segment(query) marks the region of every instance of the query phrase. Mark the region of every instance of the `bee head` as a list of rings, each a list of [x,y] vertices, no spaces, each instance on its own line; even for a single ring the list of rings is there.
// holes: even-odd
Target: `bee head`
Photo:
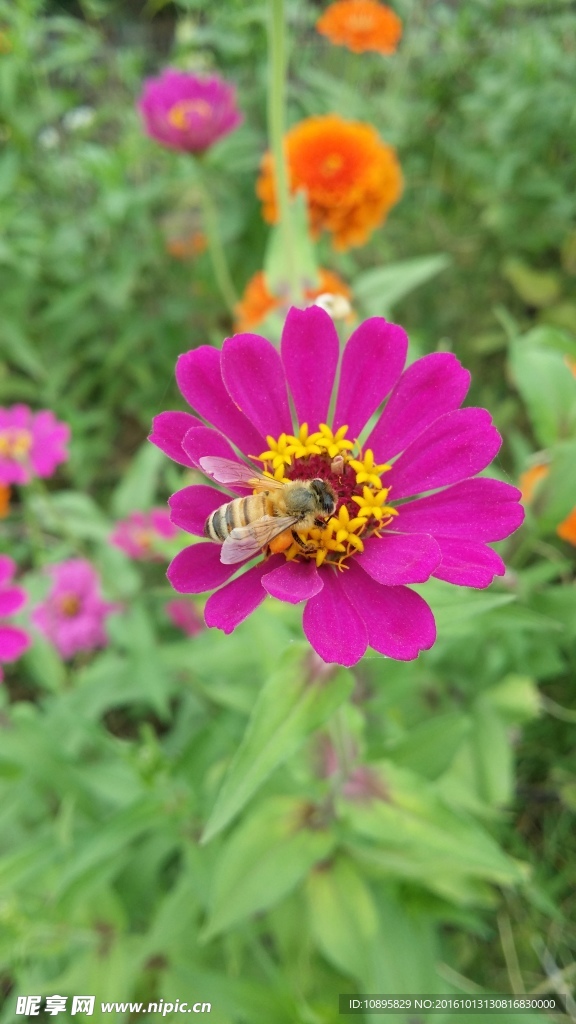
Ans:
[[[310,481],[310,487],[317,501],[319,508],[323,515],[330,516],[334,513],[336,506],[336,501],[333,489],[326,481],[320,478],[315,478]]]

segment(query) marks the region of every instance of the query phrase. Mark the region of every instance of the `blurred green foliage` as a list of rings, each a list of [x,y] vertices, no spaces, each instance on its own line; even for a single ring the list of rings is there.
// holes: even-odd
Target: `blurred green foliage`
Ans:
[[[223,234],[238,288],[264,263],[268,237],[253,190],[265,138],[266,3],[149,3],[140,13],[104,0],[88,0],[67,14],[61,5],[0,0],[0,294],[0,402],[50,407],[73,428],[72,458],[49,491],[32,500],[51,561],[81,551],[99,567],[109,596],[122,604],[107,651],[67,666],[39,639],[3,687],[0,726],[0,971],[7,996],[0,1022],[12,1024],[16,993],[92,993],[99,1000],[209,999],[216,1024],[327,1024],[338,1021],[338,991],[541,990],[553,968],[573,975],[576,769],[573,750],[576,602],[573,549],[554,532],[576,503],[576,381],[566,360],[576,359],[575,208],[571,138],[576,57],[576,20],[570,4],[545,5],[481,0],[472,4],[397,2],[406,29],[398,55],[386,60],[331,49],[312,29],[320,7],[297,0],[287,6],[291,31],[290,120],[332,110],[373,123],[399,151],[406,182],[405,198],[365,248],[335,256],[322,241],[318,260],[351,280],[358,314],[394,316],[408,328],[415,353],[450,347],[476,372],[471,399],[490,408],[507,441],[496,472],[513,479],[533,464],[547,464],[522,530],[500,548],[510,569],[488,594],[431,582],[421,588],[438,619],[439,643],[413,665],[368,657],[357,671],[323,679],[302,642],[297,611],[268,602],[226,640],[207,631],[190,640],[179,637],[162,610],[170,592],[157,565],[136,566],[107,542],[115,518],[164,500],[184,474],[143,443],[152,415],[179,402],[172,378],[177,353],[207,341],[219,344],[231,327],[214,287],[206,253],[180,262],[166,245],[201,229],[199,198],[190,161],[145,139],[134,108],[143,77],[170,59],[190,69],[219,69],[237,81],[246,124],[206,158]],[[3,546],[25,567],[28,543],[15,515],[3,525]],[[25,579],[33,604],[44,583],[32,568]]]

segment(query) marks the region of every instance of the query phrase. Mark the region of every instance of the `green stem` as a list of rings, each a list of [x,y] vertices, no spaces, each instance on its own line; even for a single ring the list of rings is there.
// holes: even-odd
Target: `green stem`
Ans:
[[[330,723],[330,732],[338,763],[338,770],[336,776],[336,788],[339,792],[350,775],[354,766],[354,752],[344,710],[341,706],[335,713]]]
[[[35,568],[40,568],[44,561],[45,546],[43,533],[35,511],[32,505],[34,495],[27,495],[23,498],[24,510],[24,518],[31,547],[33,564]]]
[[[205,184],[203,168],[197,160],[197,180],[203,213],[204,225],[211,260],[216,281],[222,297],[229,311],[233,316],[238,299],[233,283],[219,230],[217,213],[209,189]]]
[[[279,222],[285,256],[287,277],[291,303],[300,303],[302,297],[297,265],[294,235],[291,214],[291,200],[288,183],[288,174],[284,140],[285,132],[286,53],[285,40],[285,25],[283,0],[270,0],[269,39],[268,131],[273,159],[275,186],[279,216]]]

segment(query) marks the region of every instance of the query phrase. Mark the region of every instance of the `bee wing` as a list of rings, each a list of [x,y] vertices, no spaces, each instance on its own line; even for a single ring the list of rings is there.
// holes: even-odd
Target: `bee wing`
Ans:
[[[280,481],[265,476],[254,467],[219,457],[203,457],[198,461],[201,468],[218,483],[231,486],[256,487],[266,486],[268,490],[280,489],[284,486]]]
[[[234,528],[225,540],[222,546],[220,559],[223,564],[234,564],[257,554],[277,536],[293,526],[298,520],[292,516],[274,516],[264,515],[248,526]]]

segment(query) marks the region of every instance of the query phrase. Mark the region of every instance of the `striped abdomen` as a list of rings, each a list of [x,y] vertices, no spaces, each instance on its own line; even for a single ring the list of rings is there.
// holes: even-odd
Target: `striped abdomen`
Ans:
[[[268,510],[268,498],[266,494],[262,493],[241,498],[237,498],[219,507],[207,518],[204,528],[204,535],[216,541],[222,543],[234,528],[248,525],[266,515]]]

